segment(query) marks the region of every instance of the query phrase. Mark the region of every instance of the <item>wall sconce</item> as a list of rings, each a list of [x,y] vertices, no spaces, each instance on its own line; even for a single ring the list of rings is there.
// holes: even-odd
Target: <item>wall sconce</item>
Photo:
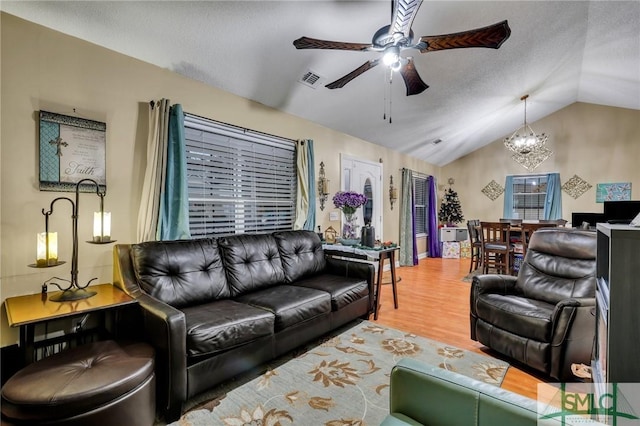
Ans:
[[[36,263],[28,266],[35,267],[49,267],[56,266],[66,263],[58,260],[57,245],[57,232],[49,232],[49,218],[53,212],[54,204],[60,200],[66,200],[71,204],[72,212],[72,244],[71,279],[67,280],[56,277],[47,280],[44,284],[51,284],[62,290],[61,294],[51,297],[50,300],[57,302],[79,300],[94,296],[97,292],[86,290],[90,283],[97,278],[93,278],[82,286],[78,284],[78,218],[80,185],[84,183],[93,184],[100,199],[100,212],[94,212],[93,239],[87,243],[104,244],[116,242],[110,238],[110,212],[104,212],[104,197],[107,192],[101,192],[98,183],[91,179],[82,179],[76,184],[75,195],[75,202],[69,197],[58,197],[51,202],[49,212],[42,208],[42,213],[45,217],[45,233],[38,233]],[[66,287],[51,281],[55,279],[65,281],[69,283]]]
[[[324,164],[322,161],[320,164],[319,176],[318,181],[318,193],[320,204],[320,209],[324,211],[325,203],[328,199],[329,189],[329,181],[326,177],[325,173]]]
[[[393,177],[391,174],[390,179],[389,194],[389,198],[391,206],[391,210],[393,210],[394,203],[397,201],[398,197],[397,189],[394,185],[393,181]]]

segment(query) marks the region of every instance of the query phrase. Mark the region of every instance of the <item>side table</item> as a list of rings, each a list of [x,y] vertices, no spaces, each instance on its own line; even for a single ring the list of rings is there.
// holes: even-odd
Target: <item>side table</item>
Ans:
[[[93,312],[105,313],[107,311],[138,303],[111,283],[90,286],[91,290],[98,292],[94,297],[74,301],[54,302],[49,300],[51,296],[59,292],[42,293],[10,297],[5,300],[5,306],[9,326],[20,328],[19,346],[26,366],[34,361],[35,339],[35,328],[37,324],[59,319],[81,315]],[[38,342],[38,346],[44,346],[47,340]],[[103,326],[106,320],[103,316]]]
[[[370,249],[359,247],[328,244],[323,244],[323,249],[326,254],[331,256],[353,258],[378,263],[378,269],[374,299],[374,320],[377,320],[379,311],[381,306],[380,297],[383,273],[385,260],[389,260],[390,264],[391,280],[394,302],[394,308],[398,310],[397,285],[398,280],[396,275],[395,260],[395,253],[399,250],[399,246],[379,249]]]

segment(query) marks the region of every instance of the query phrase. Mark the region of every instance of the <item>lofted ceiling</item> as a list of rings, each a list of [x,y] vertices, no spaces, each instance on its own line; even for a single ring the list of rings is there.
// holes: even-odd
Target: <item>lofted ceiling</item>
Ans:
[[[423,1],[412,27],[416,37],[464,31],[508,20],[512,36],[498,49],[472,48],[437,51],[422,54],[417,51],[403,53],[414,57],[415,67],[429,88],[421,94],[406,96],[401,76],[394,76],[390,86],[382,65],[359,76],[341,89],[328,90],[324,86],[379,55],[374,52],[323,50],[297,50],[291,43],[302,36],[335,41],[370,43],[375,31],[391,22],[390,0],[362,1],[67,1],[2,1],[0,7],[3,11],[173,71],[205,83],[327,127],[441,166],[511,133],[523,123],[522,95],[528,94],[527,119],[532,123],[573,103],[582,102],[640,110],[640,1]],[[315,89],[298,81],[308,70],[321,77]]]

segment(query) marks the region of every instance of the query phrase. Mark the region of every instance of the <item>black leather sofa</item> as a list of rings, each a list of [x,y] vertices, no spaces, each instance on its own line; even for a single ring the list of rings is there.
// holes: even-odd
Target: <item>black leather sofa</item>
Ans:
[[[478,275],[473,278],[470,299],[470,314],[471,338],[503,354],[558,380],[565,381],[576,379],[571,370],[571,363],[590,364],[595,333],[596,233],[565,228],[542,228],[532,234],[524,260],[517,277],[509,275]]]
[[[287,231],[268,234],[247,234],[205,239],[119,244],[114,247],[114,284],[139,301],[140,316],[123,319],[129,326],[140,330],[139,336],[153,345],[156,351],[157,406],[168,422],[177,419],[186,400],[240,373],[260,365],[355,319],[368,317],[374,306],[374,267],[370,264],[325,257],[318,234],[310,231]]]

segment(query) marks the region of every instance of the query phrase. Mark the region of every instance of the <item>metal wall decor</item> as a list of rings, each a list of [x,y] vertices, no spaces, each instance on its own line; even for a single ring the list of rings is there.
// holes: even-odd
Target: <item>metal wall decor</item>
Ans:
[[[393,178],[392,174],[390,177],[389,196],[390,203],[391,207],[391,210],[393,210],[394,203],[396,202],[398,198],[398,194],[397,189],[394,185]]]
[[[329,181],[326,177],[325,172],[325,168],[324,162],[321,162],[320,165],[318,182],[317,183],[318,188],[317,188],[320,205],[320,209],[324,211],[326,200],[327,202],[329,191]]]
[[[577,175],[574,174],[571,178],[562,185],[562,189],[575,199],[579,198],[582,195],[593,186],[587,182]]]
[[[493,201],[497,199],[500,195],[504,193],[504,188],[494,180],[493,180],[487,184],[482,190],[483,195],[484,194]]]

